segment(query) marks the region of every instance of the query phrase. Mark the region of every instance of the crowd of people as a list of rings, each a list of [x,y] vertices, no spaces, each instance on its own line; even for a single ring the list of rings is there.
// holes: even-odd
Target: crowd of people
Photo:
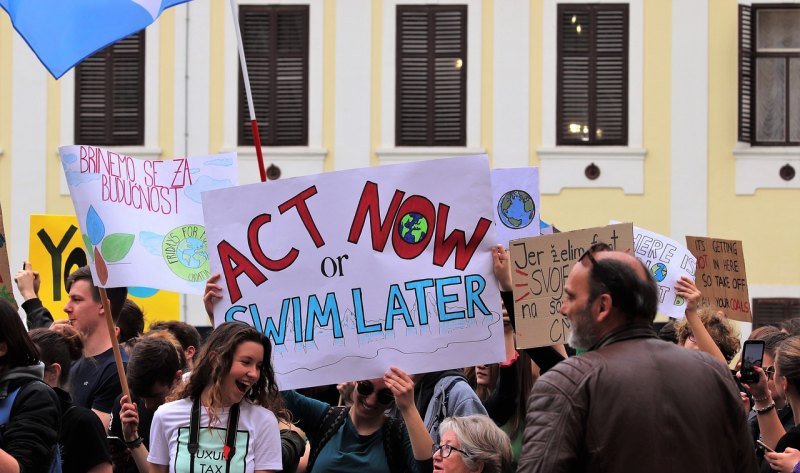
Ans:
[[[674,289],[686,302],[685,318],[654,329],[659,291],[649,271],[632,256],[599,243],[589,248],[572,268],[565,285],[561,311],[572,327],[567,345],[516,349],[510,256],[500,244],[492,250],[495,274],[502,295],[507,359],[504,363],[409,375],[402,367],[390,367],[380,379],[341,380],[336,401],[311,390],[279,391],[272,365],[272,347],[265,335],[245,323],[227,322],[216,327],[204,342],[195,328],[183,322],[156,322],[145,332],[144,315],[121,288],[107,290],[116,336],[108,332],[105,309],[88,267],[75,270],[67,279],[66,319],[56,321],[38,298],[38,275],[29,263],[15,276],[28,326],[11,305],[0,299],[0,471],[5,472],[315,472],[622,472],[637,471],[800,472],[800,319],[754,329],[749,339],[764,341],[763,361],[755,366],[757,382],[743,383],[736,367],[741,338],[724,314],[700,306],[701,293],[690,278],[681,278]],[[218,275],[208,280],[204,300],[209,315],[222,293]],[[128,392],[124,392],[115,361],[114,344],[120,344]]]

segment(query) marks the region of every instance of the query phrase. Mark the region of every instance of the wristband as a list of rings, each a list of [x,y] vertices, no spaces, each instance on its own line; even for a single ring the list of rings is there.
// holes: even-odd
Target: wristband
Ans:
[[[142,445],[142,444],[144,440],[140,435],[138,438],[133,441],[127,442],[128,441],[125,442],[126,446],[130,449],[135,449]]]
[[[771,404],[765,407],[760,409],[754,408],[754,410],[758,415],[766,413],[774,409],[775,409],[776,405],[773,401]]]

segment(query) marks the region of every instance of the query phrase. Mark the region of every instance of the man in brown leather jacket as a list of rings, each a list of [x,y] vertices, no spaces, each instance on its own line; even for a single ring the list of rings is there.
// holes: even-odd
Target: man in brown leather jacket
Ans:
[[[561,362],[537,380],[531,392],[518,472],[722,472],[755,472],[757,468],[754,450],[737,387],[727,367],[704,353],[659,340],[652,324],[657,308],[657,286],[644,266],[630,255],[595,246],[575,264],[568,276],[561,313],[572,322],[571,346],[589,351]]]

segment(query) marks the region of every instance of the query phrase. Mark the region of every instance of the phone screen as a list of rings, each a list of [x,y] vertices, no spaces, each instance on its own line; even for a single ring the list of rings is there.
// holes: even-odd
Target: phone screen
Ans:
[[[758,382],[758,377],[753,368],[756,366],[761,366],[764,352],[764,341],[747,340],[744,344],[742,359],[742,381],[748,383]]]

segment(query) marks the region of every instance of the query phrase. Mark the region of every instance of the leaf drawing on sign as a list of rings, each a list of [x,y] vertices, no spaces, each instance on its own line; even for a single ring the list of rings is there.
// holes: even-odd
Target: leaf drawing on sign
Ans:
[[[87,234],[82,234],[82,240],[84,244],[86,252],[90,256],[92,263],[94,260],[94,255],[93,246]]]
[[[7,286],[3,285],[1,286],[0,287],[0,299],[4,299],[10,303],[15,304],[15,300],[12,292],[10,291],[9,290]]]
[[[106,264],[98,248],[94,246],[95,268],[98,276],[100,280],[101,284],[105,284],[108,279],[108,269]]]
[[[88,237],[92,245],[99,245],[105,234],[105,229],[103,221],[91,205],[87,213],[86,224]]]
[[[111,262],[117,262],[123,259],[127,255],[131,248],[134,240],[134,235],[123,233],[115,233],[107,236],[103,241],[101,247],[101,253],[106,261]]]

